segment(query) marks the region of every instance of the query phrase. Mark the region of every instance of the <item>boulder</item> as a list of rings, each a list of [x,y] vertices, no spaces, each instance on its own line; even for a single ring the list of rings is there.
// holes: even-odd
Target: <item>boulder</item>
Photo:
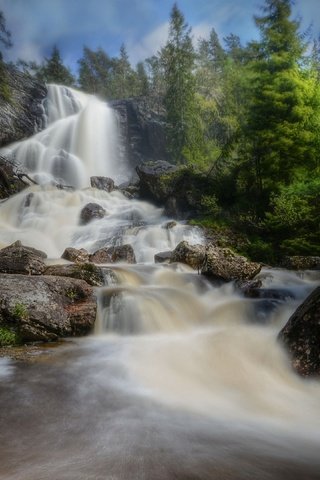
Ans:
[[[84,225],[95,219],[99,219],[104,217],[106,213],[105,209],[100,205],[96,203],[89,203],[81,210],[80,217],[80,223]]]
[[[298,308],[290,318],[285,326],[279,334],[278,338],[284,344],[290,355],[293,368],[303,376],[320,376],[320,287],[317,287]]]
[[[84,263],[89,261],[89,254],[85,249],[81,248],[82,249],[78,249],[71,247],[67,248],[66,248],[61,257],[62,258],[69,261],[77,263]]]
[[[170,263],[178,262],[187,264],[194,269],[198,270],[200,273],[205,257],[205,251],[206,249],[204,245],[191,245],[186,241],[181,241],[177,246],[172,253]]]
[[[109,192],[113,191],[115,187],[113,179],[108,177],[98,176],[92,176],[91,178],[90,176],[90,181],[91,187],[95,188]]]
[[[45,269],[44,274],[47,275],[67,277],[84,280],[91,286],[101,286],[105,285],[105,276],[103,270],[92,263],[82,263],[80,264],[51,265]]]
[[[96,317],[96,300],[93,293],[93,288],[84,281],[70,278],[46,276],[32,276],[0,274],[1,285],[0,294],[0,325],[16,333],[22,342],[37,341],[49,341],[56,340],[60,337],[82,335],[91,331]]]
[[[281,263],[281,267],[292,270],[314,270],[312,269],[319,270],[320,268],[320,257],[318,256],[286,256]]]
[[[210,278],[224,281],[241,280],[250,280],[261,271],[261,265],[257,263],[248,261],[245,257],[236,254],[229,249],[216,247],[213,245],[191,245],[185,241],[181,241],[172,253],[171,262],[181,262],[186,264],[197,270],[202,274]]]
[[[236,279],[245,280],[249,280],[254,278],[260,271],[262,267],[259,263],[249,261],[248,259],[235,253],[231,250],[227,248],[213,247],[208,247],[206,248],[204,261],[200,272],[205,276],[225,281],[238,280]]]
[[[154,259],[155,263],[168,263],[171,261],[172,255],[172,251],[167,251],[163,252],[160,252],[156,254],[155,253]]]
[[[111,263],[124,262],[133,264],[137,262],[136,261],[134,251],[131,245],[125,243],[125,245],[109,247],[100,249],[90,256],[90,261],[96,263]]]
[[[157,161],[155,162],[147,162],[136,167],[136,171],[140,181],[140,193],[141,197],[153,202],[158,205],[163,207],[167,216],[174,218],[191,218],[199,214],[208,213],[206,204],[213,194],[215,189],[214,180],[209,176],[197,171],[191,166],[179,166],[173,165],[165,161]]]
[[[17,274],[32,275],[41,275],[44,271],[46,267],[44,260],[47,256],[44,252],[31,247],[23,246],[20,241],[17,241],[11,245],[0,250],[0,272],[3,273]]]

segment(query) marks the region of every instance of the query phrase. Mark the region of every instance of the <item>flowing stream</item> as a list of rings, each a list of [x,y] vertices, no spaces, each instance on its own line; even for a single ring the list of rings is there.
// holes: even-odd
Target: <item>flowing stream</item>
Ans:
[[[46,128],[29,139],[7,147],[4,153],[39,183],[0,204],[0,247],[18,240],[47,252],[49,263],[57,263],[64,249],[71,246],[94,252],[103,246],[131,243],[135,251],[138,265],[111,265],[118,282],[97,289],[98,312],[94,334],[86,338],[69,340],[56,347],[47,347],[48,354],[29,364],[21,364],[5,358],[0,359],[0,478],[6,480],[258,480],[314,480],[320,478],[320,381],[300,379],[291,369],[287,355],[277,341],[277,334],[297,306],[320,281],[317,272],[292,272],[265,268],[259,275],[265,289],[276,288],[284,293],[285,300],[244,299],[231,284],[214,286],[182,264],[158,265],[153,263],[154,253],[173,249],[182,238],[196,244],[203,241],[199,231],[181,223],[169,229],[161,210],[148,203],[127,198],[118,190],[109,193],[89,187],[92,174],[113,177],[117,184],[130,179],[133,170],[120,155],[116,114],[98,99],[61,86],[51,85],[46,102]],[[79,223],[80,210],[89,202],[99,203],[106,211],[106,216],[85,225]],[[75,188],[56,188],[57,184]]]

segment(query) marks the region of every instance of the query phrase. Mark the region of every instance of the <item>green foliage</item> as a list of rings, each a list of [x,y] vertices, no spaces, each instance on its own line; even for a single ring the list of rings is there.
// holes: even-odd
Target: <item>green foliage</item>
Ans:
[[[217,197],[214,195],[202,195],[201,200],[201,205],[203,208],[204,214],[210,215],[214,217],[218,216],[221,212],[221,208],[218,204]]]
[[[198,118],[196,114],[195,87],[195,82],[193,72],[195,64],[195,53],[193,48],[189,25],[185,21],[184,16],[175,4],[172,9],[171,14],[169,32],[169,37],[166,45],[161,51],[161,62],[163,66],[165,74],[165,90],[164,103],[167,113],[167,136],[169,149],[175,163],[186,163],[186,155],[189,160],[194,157],[194,151],[199,149],[199,143],[201,140],[199,137],[199,128],[197,128]]]
[[[0,347],[9,346],[15,345],[19,343],[19,339],[16,333],[12,331],[8,328],[2,326],[1,328],[0,326]]]
[[[27,308],[24,303],[18,302],[13,306],[13,307],[11,311],[12,315],[17,318],[20,319],[27,319],[28,317],[28,312]]]
[[[74,85],[75,80],[69,69],[63,64],[61,57],[60,52],[57,46],[54,46],[52,52],[51,57],[45,59],[43,64],[38,70],[36,76],[41,80],[47,83],[55,83],[70,86]]]

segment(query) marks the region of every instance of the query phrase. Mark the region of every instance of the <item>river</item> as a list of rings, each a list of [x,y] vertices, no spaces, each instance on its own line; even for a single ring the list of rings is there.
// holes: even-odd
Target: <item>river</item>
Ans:
[[[92,252],[105,245],[132,244],[137,258],[137,265],[116,264],[111,266],[118,281],[97,289],[98,312],[94,334],[85,338],[69,339],[56,347],[42,347],[47,353],[31,363],[21,363],[5,358],[0,359],[0,478],[6,480],[280,480],[313,480],[320,478],[320,381],[300,379],[291,369],[287,355],[277,340],[277,334],[297,306],[319,282],[319,273],[310,271],[298,272],[264,268],[259,275],[265,288],[278,288],[286,292],[284,301],[243,298],[231,283],[215,287],[184,265],[154,265],[154,253],[171,249],[183,239],[193,243],[202,243],[201,232],[180,222],[171,229],[164,228],[169,219],[164,217],[161,210],[146,202],[126,198],[120,191],[106,192],[89,188],[89,177],[93,175],[111,176],[118,184],[130,178],[133,170],[119,154],[119,138],[116,114],[98,99],[60,86],[50,86],[46,106],[46,129],[27,140],[8,147],[14,157],[14,161],[39,183],[0,204],[0,245],[5,246],[17,240],[46,252],[50,263],[56,263],[66,247],[82,247]],[[105,217],[82,226],[78,221],[81,210],[89,202],[97,202],[108,212]],[[75,189],[58,189],[52,184],[65,184]]]

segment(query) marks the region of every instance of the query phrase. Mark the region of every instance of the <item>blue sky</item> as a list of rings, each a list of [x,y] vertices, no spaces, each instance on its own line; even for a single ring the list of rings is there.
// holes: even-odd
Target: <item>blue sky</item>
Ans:
[[[101,47],[112,56],[118,54],[121,43],[125,43],[133,64],[155,53],[166,42],[169,16],[174,0],[0,0],[0,10],[4,12],[7,22],[7,27],[11,30],[14,46],[4,54],[7,60],[23,59],[41,61],[44,56],[49,56],[54,44],[59,47],[64,61],[74,70],[81,55],[84,44],[93,49]],[[199,36],[206,38],[213,26],[221,38],[231,33],[238,34],[244,43],[257,36],[252,16],[259,13],[264,0],[178,0],[178,6],[185,16],[186,20],[192,28],[195,41]],[[301,16],[303,29],[313,23],[313,32],[316,37],[320,34],[320,0],[296,0],[293,10],[294,16]]]

